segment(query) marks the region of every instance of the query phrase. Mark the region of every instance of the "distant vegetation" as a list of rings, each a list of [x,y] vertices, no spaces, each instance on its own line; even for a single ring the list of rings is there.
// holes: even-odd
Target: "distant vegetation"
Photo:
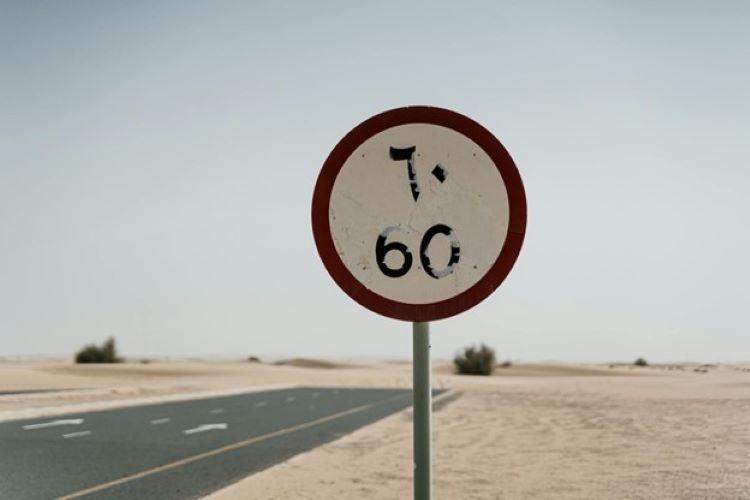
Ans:
[[[84,347],[75,354],[75,363],[117,363],[122,362],[122,358],[119,357],[116,350],[115,339],[110,337],[99,346],[93,343]]]
[[[636,366],[639,366],[644,367],[649,365],[646,359],[642,357],[640,357],[636,359],[633,364]]]
[[[258,356],[252,355],[247,358],[247,360],[250,362],[257,363],[261,362],[260,358]]]
[[[495,350],[482,343],[479,347],[471,346],[464,348],[463,354],[457,355],[454,359],[457,373],[471,375],[490,375],[495,367]]]

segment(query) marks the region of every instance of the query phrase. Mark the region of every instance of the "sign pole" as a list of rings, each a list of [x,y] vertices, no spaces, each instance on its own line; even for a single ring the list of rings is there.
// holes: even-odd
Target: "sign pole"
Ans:
[[[429,328],[429,322],[413,322],[413,445],[414,467],[414,500],[431,500],[431,398],[431,374]]]

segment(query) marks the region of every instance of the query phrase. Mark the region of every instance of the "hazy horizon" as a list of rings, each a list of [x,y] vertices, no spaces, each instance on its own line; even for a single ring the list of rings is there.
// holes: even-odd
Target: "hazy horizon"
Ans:
[[[310,228],[310,203],[315,180],[325,157],[346,132],[375,113],[418,103],[449,108],[471,117],[493,132],[513,156],[525,184],[529,212],[527,236],[517,264],[504,284],[488,299],[465,314],[432,324],[434,358],[449,358],[462,346],[483,341],[496,348],[499,359],[582,361],[683,361],[730,362],[750,360],[748,307],[750,274],[748,117],[750,113],[750,4],[744,2],[698,3],[484,2],[414,6],[395,3],[259,4],[235,1],[168,2],[0,2],[0,356],[74,353],[80,346],[114,336],[124,356],[411,357],[411,325],[367,312],[338,289],[319,261]]]

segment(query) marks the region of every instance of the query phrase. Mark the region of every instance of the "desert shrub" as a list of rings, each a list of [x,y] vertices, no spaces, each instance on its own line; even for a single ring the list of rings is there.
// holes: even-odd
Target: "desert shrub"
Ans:
[[[114,338],[110,337],[99,346],[93,343],[84,347],[75,354],[75,363],[117,363],[123,360],[119,357],[118,357]]]
[[[247,360],[250,362],[257,363],[261,362],[260,358],[258,356],[252,355],[247,358]]]
[[[636,359],[633,364],[636,366],[640,366],[643,367],[648,366],[648,363],[645,358],[640,357]]]
[[[499,367],[502,368],[508,368],[512,367],[512,361],[510,360],[506,360],[499,364]]]
[[[473,346],[469,346],[465,348],[463,354],[457,355],[454,359],[457,373],[461,374],[476,375],[490,375],[495,367],[495,350],[482,343],[479,347]]]

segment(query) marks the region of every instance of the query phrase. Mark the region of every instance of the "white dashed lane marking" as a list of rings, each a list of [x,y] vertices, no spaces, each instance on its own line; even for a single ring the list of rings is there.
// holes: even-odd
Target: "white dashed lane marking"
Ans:
[[[219,414],[224,413],[225,410],[221,408],[217,408],[210,411],[211,414]]]
[[[67,425],[79,425],[83,423],[85,419],[66,419],[56,420],[48,422],[35,424],[24,425],[23,428],[25,430],[29,430],[60,426]]]
[[[156,425],[163,424],[171,422],[171,419],[169,418],[161,418],[157,419],[154,419],[149,422],[153,425]]]
[[[214,424],[207,424],[201,425],[195,428],[184,430],[183,433],[187,435],[208,431],[215,430],[225,430],[229,427],[226,423],[218,423]]]
[[[81,431],[72,433],[64,434],[61,436],[64,438],[71,438],[78,437],[87,436],[92,434],[92,431]]]

